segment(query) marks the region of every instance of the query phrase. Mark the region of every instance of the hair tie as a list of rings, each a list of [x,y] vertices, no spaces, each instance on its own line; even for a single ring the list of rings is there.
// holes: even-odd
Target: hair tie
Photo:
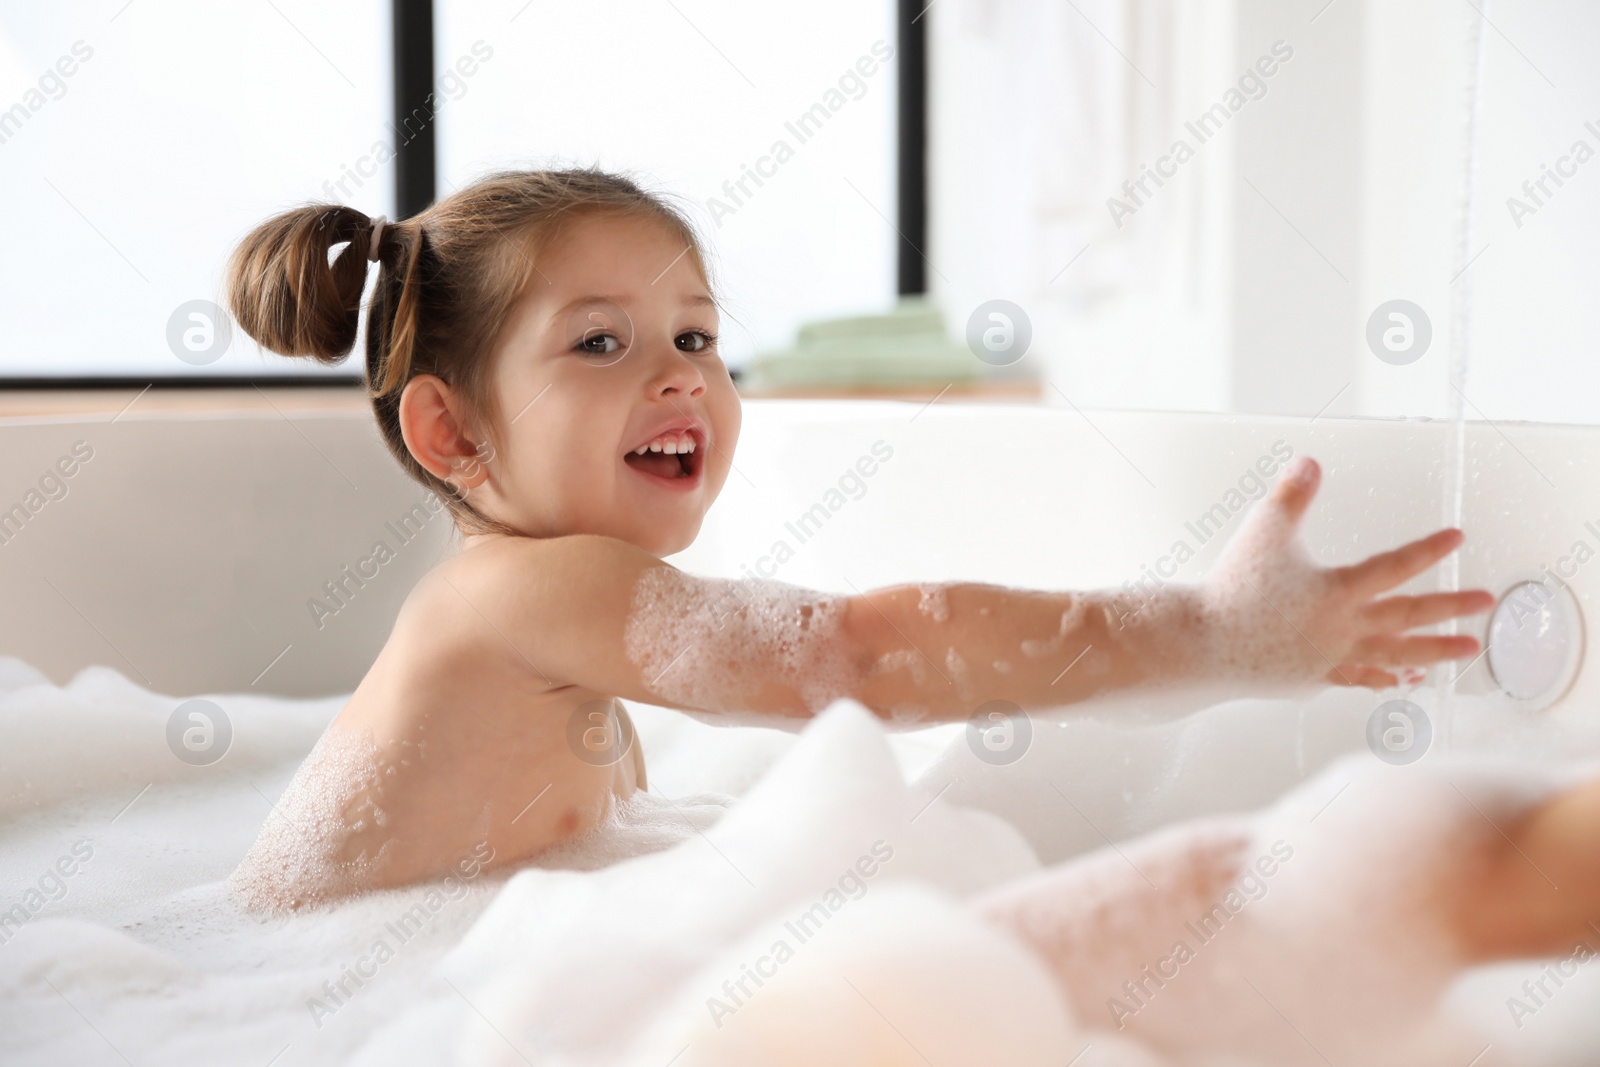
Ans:
[[[386,216],[380,215],[375,218],[371,219],[372,229],[369,239],[369,248],[367,256],[369,261],[377,261],[379,257],[379,249],[383,231],[387,224]]]

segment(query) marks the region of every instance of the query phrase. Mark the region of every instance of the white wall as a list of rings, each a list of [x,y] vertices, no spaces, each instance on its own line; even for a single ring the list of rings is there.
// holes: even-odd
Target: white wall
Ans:
[[[1600,286],[1600,256],[1595,255],[1595,235],[1600,232],[1600,155],[1590,161],[1518,229],[1505,203],[1525,181],[1541,176],[1541,165],[1555,166],[1577,139],[1600,154],[1600,68],[1593,57],[1600,40],[1600,7],[1585,0],[1520,0],[1492,3],[1490,16],[1500,32],[1489,32],[1478,228],[1483,254],[1474,270],[1476,302],[1473,365],[1469,393],[1490,418],[1600,422],[1600,363],[1595,357],[1600,335],[1591,309]]]
[[[1225,308],[1232,281],[1224,267],[1232,238],[1223,226],[1230,197],[1224,152],[1204,151],[1119,229],[1108,213],[1105,200],[1169,148],[1189,110],[1226,80],[1231,60],[1231,0],[1201,0],[1160,23],[1142,18],[1123,0],[1092,0],[1069,6],[1025,0],[953,0],[931,8],[931,241],[940,275],[930,279],[956,335],[979,303],[1000,297],[1021,305],[1034,321],[1034,342],[1025,363],[1050,377],[1049,403],[1223,409],[1229,404]]]
[[[1600,10],[1578,0],[1543,0],[1486,6],[1474,226],[1468,256],[1458,252],[1477,8],[1449,0],[1383,3],[1378,0],[1216,0],[1184,6],[1117,0],[1063,6],[1038,0],[950,0],[935,7],[934,219],[936,258],[953,265],[950,281],[934,280],[954,329],[981,300],[1003,295],[1024,306],[1035,322],[1034,364],[1052,381],[1045,398],[1056,404],[1282,413],[1447,416],[1455,395],[1448,382],[1453,315],[1470,311],[1468,418],[1600,421],[1600,364],[1588,356],[1600,336],[1585,308],[1600,279],[1590,237],[1600,223],[1600,160],[1582,167],[1518,228],[1505,201],[1583,140],[1600,155],[1599,87]],[[1179,138],[1199,144],[1184,124],[1218,101],[1279,40],[1295,53],[1175,175],[1118,227],[1107,203]],[[1375,307],[1393,298],[1415,301],[1432,321],[1432,346],[1416,363],[1392,367],[1368,350],[1364,329]]]

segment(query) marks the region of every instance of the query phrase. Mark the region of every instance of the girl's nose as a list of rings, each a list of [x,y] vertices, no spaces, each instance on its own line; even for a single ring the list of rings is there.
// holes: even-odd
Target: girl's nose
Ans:
[[[672,347],[662,358],[651,383],[651,390],[655,395],[697,397],[705,392],[706,386],[705,380],[698,366],[685,354]]]

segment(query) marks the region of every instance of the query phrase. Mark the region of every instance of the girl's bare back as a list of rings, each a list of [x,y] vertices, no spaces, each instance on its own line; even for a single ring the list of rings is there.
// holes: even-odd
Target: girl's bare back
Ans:
[[[642,749],[622,703],[603,693],[549,679],[538,668],[536,649],[520,648],[492,620],[506,617],[494,591],[507,588],[495,572],[508,564],[504,553],[481,547],[440,564],[407,597],[388,640],[368,673],[299,771],[233,878],[238,893],[251,907],[278,910],[451,873],[473,876],[482,868],[516,863],[601,823],[616,802],[647,786]]]

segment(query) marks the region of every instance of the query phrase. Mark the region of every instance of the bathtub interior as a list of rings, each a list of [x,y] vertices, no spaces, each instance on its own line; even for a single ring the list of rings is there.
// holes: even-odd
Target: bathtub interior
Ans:
[[[156,499],[212,520],[177,531],[55,517],[15,539],[45,575],[103,573],[140,559],[144,570],[75,605],[89,610],[108,644],[59,652],[43,674],[27,656],[0,661],[0,708],[9,744],[0,757],[0,901],[44,900],[0,950],[3,1029],[18,1036],[17,1062],[164,1062],[499,1062],[602,1062],[661,1008],[660,991],[707,967],[861,849],[890,817],[909,872],[947,898],[1198,815],[1260,808],[1350,754],[1363,759],[1366,722],[1384,693],[1330,689],[1303,700],[1251,700],[1152,715],[1138,700],[1102,701],[1036,717],[1027,756],[1005,767],[977,760],[961,725],[885,733],[839,709],[826,731],[720,727],[660,709],[636,709],[657,802],[628,813],[595,840],[512,877],[483,878],[433,907],[426,888],[382,894],[329,912],[264,923],[233,913],[221,885],[349,687],[314,636],[253,686],[263,664],[220,647],[245,635],[272,652],[310,624],[278,606],[293,578],[214,590],[204,583],[246,559],[261,567],[293,542],[298,566],[320,575],[416,499],[357,425],[332,418],[307,430],[318,447],[267,419],[211,428],[228,457],[254,456],[242,488],[209,482],[226,464],[209,455],[185,465],[149,461],[197,427],[154,419],[101,449],[103,479],[50,506],[105,506],[111,492],[129,517]],[[750,403],[730,483],[697,544],[675,562],[703,574],[754,574],[840,591],[901,581],[978,580],[1033,587],[1121,586],[1186,537],[1196,553],[1173,580],[1196,578],[1240,517],[1233,513],[1204,544],[1186,527],[1227,496],[1278,443],[1322,461],[1326,480],[1305,532],[1318,557],[1345,562],[1439,525],[1447,426],[1426,422],[1281,419],[891,404]],[[1600,439],[1580,428],[1470,426],[1463,583],[1496,589],[1568,556],[1600,509],[1586,494],[1600,460]],[[1501,692],[1480,661],[1457,682],[1450,747],[1552,766],[1600,754],[1587,662],[1557,701],[1539,709]],[[1600,989],[1585,970],[1530,1026],[1507,1029],[1504,1004],[1537,965],[1474,970],[1452,990],[1450,1010],[1499,1046],[1483,1063],[1588,1063],[1600,1045],[1592,1020]],[[227,758],[205,768],[174,761],[162,733],[176,699],[200,693],[224,707],[236,730]],[[350,623],[342,649],[375,648],[405,582],[447,546],[420,540],[330,623]],[[156,612],[193,634],[181,656],[152,659],[157,640],[130,641],[158,578],[202,576]],[[397,915],[422,906],[428,928],[337,1003],[324,986],[363,966]],[[1112,1034],[1093,1032],[1056,1061],[1053,1032],[1015,1062],[1059,1062],[1098,1041],[1085,1063],[1156,1063]],[[11,428],[31,460],[76,437],[127,429],[50,423]],[[82,840],[94,856],[42,897],[26,896]],[[1567,580],[1580,613],[1592,603],[1594,576],[1579,564]],[[114,643],[142,662],[149,684],[106,651]],[[361,483],[361,516],[336,484],[351,475]],[[1438,690],[1423,685],[1408,696],[1435,714]],[[1005,973],[1024,992],[1039,978],[1020,965]],[[870,899],[938,910],[885,892]],[[231,504],[246,516],[219,530]]]

